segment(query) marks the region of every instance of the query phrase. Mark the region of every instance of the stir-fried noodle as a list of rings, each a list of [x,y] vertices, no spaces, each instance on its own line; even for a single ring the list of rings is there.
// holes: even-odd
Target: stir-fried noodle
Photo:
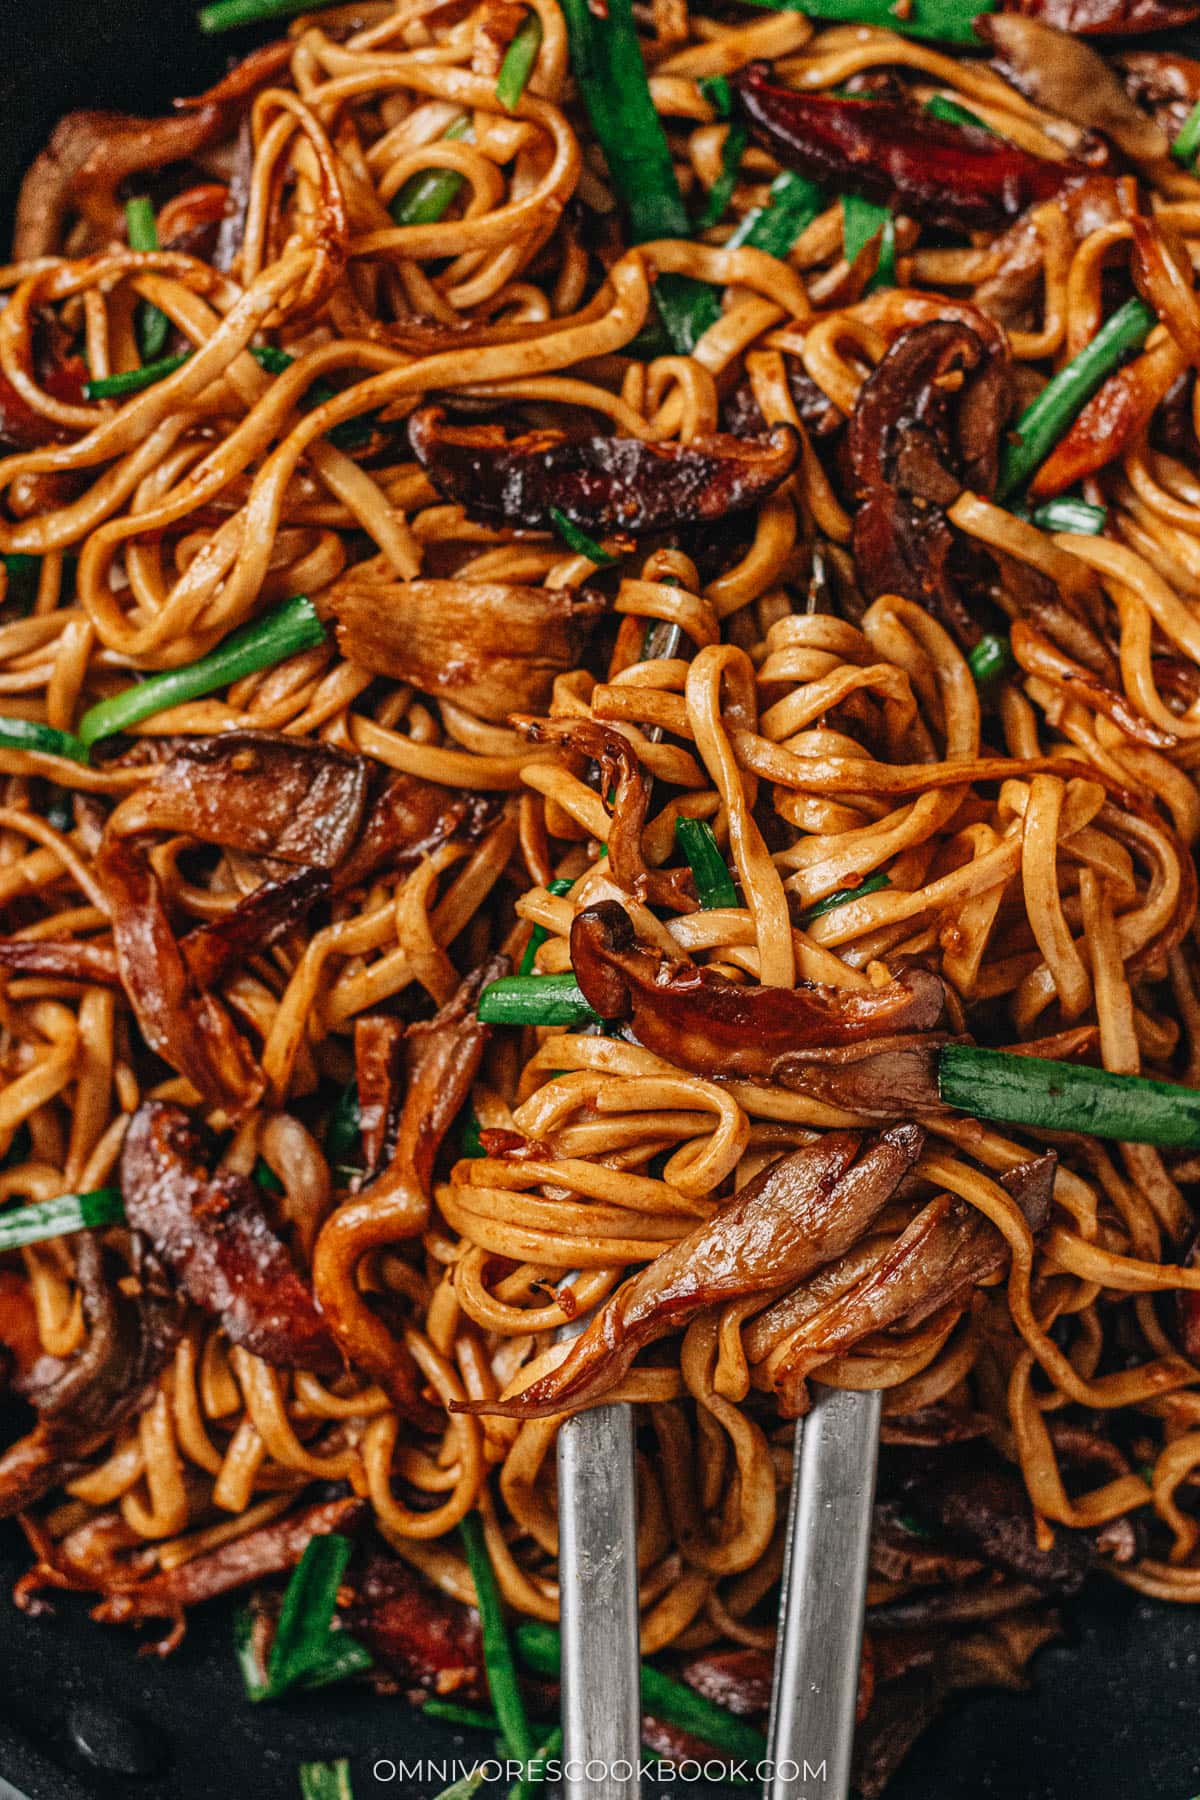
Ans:
[[[398,1556],[459,1601],[474,1594],[455,1528],[478,1508],[503,1598],[521,1615],[557,1619],[553,1441],[563,1413],[604,1396],[637,1402],[643,1650],[770,1647],[792,1424],[819,1382],[884,1390],[884,1442],[928,1460],[964,1444],[1021,1473],[1030,1569],[980,1555],[1015,1619],[1038,1598],[1037,1561],[1100,1564],[1146,1595],[1200,1600],[1200,1268],[1191,1266],[1188,1153],[983,1123],[940,1104],[932,1060],[962,1040],[1197,1086],[1200,1044],[1194,848],[1200,829],[1200,425],[1193,371],[1200,363],[1200,179],[1167,151],[1182,115],[1154,73],[1010,16],[973,57],[868,26],[819,27],[793,11],[726,19],[658,0],[640,18],[642,52],[695,234],[630,241],[582,106],[555,0],[527,0],[542,33],[530,80],[508,106],[496,82],[523,7],[424,0],[321,12],[162,123],[73,115],[28,176],[0,313],[0,535],[9,585],[0,620],[2,1211],[120,1186],[124,1219],[12,1251],[0,1272],[11,1376],[38,1419],[0,1465],[0,1495],[24,1517],[43,1583],[96,1589],[101,1618],[170,1620],[228,1580],[229,1545],[261,1535],[285,1568],[343,1484]],[[869,143],[896,205],[856,249],[832,151],[789,249],[745,242],[779,194],[793,103],[836,100]],[[304,647],[215,683],[170,688],[92,734],[84,715],[158,671],[180,672],[299,594],[316,610]],[[1014,421],[1132,303],[1131,339],[1014,479]],[[1001,198],[922,175],[923,133],[962,132],[1013,160]],[[522,966],[568,995],[560,1024],[489,1025],[478,995]],[[680,850],[679,820],[708,826],[726,879],[707,897]],[[124,200],[150,195],[161,249],[128,248]],[[111,379],[143,367],[148,319],[171,366],[123,393]],[[883,1560],[871,1599],[900,1606],[915,1576]],[[699,328],[662,336],[669,294]],[[558,1330],[589,1308],[600,1317],[572,1347]],[[911,180],[888,151],[909,130]],[[930,124],[953,101],[976,123]]]

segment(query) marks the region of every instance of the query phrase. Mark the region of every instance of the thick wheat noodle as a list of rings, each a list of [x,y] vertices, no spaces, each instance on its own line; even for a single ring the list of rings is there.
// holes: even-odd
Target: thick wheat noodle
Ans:
[[[648,876],[677,865],[676,820],[707,821],[739,887],[734,905],[669,912],[643,883],[624,888],[613,804],[588,763],[437,687],[427,694],[322,646],[136,725],[132,741],[256,728],[357,754],[378,770],[490,798],[484,823],[337,897],[217,982],[265,1074],[265,1094],[225,1143],[225,1166],[246,1175],[261,1157],[284,1191],[266,1204],[317,1298],[360,1348],[338,1375],[274,1367],[196,1309],[140,1408],[94,1442],[37,1528],[43,1546],[113,1507],[145,1559],[122,1579],[176,1568],[282,1516],[311,1482],[348,1482],[397,1552],[455,1599],[472,1595],[454,1527],[479,1508],[503,1596],[531,1618],[557,1618],[557,1524],[549,1482],[558,1421],[461,1414],[450,1404],[517,1397],[568,1354],[556,1332],[694,1231],[779,1155],[867,1119],[764,1078],[700,1076],[632,1042],[579,1029],[492,1034],[470,1094],[485,1154],[444,1158],[424,1190],[402,1169],[355,1193],[323,1144],[328,1102],[353,1073],[355,1023],[375,1011],[427,1018],[496,950],[519,958],[536,926],[538,972],[569,971],[571,921],[590,904],[617,899],[646,947],[754,985],[814,982],[863,997],[914,961],[938,971],[998,1044],[1081,1033],[1106,1069],[1194,1080],[1200,1057],[1192,856],[1200,833],[1200,475],[1146,431],[1115,447],[1086,490],[1110,509],[1104,536],[1050,533],[970,487],[947,510],[957,537],[1051,590],[1108,661],[1094,688],[1032,658],[983,698],[955,637],[915,600],[855,592],[850,499],[799,397],[798,376],[844,418],[901,333],[946,317],[1001,337],[973,305],[1006,256],[1001,240],[948,249],[901,221],[896,288],[870,293],[842,261],[840,209],[825,208],[785,262],[724,241],[770,180],[764,153],[747,156],[726,218],[696,241],[662,240],[593,257],[588,234],[607,198],[568,77],[567,34],[554,0],[533,0],[544,33],[532,80],[511,112],[497,102],[486,9],[398,8],[334,41],[315,16],[296,30],[289,71],[240,105],[253,156],[241,249],[226,270],[190,249],[134,253],[77,219],[52,251],[1,269],[0,377],[46,431],[0,460],[0,550],[42,559],[32,612],[0,620],[0,691],[7,716],[72,731],[89,706],[145,673],[188,665],[269,605],[305,591],[328,621],[348,569],[389,597],[417,578],[607,593],[612,620],[575,665],[549,671],[542,712],[621,737],[652,784],[640,845]],[[1143,1594],[1200,1601],[1200,1376],[1152,1298],[1200,1290],[1179,1252],[1190,1215],[1169,1156],[1062,1137],[1051,1225],[1036,1234],[998,1178],[1032,1153],[1004,1128],[936,1116],[914,1177],[839,1264],[816,1275],[782,1336],[771,1289],[707,1307],[611,1389],[639,1407],[642,1647],[770,1646],[789,1426],[770,1410],[792,1354],[834,1386],[883,1388],[887,1420],[938,1407],[979,1412],[1019,1467],[1043,1532],[1153,1518],[1152,1546],[1116,1574]],[[732,390],[801,440],[794,476],[720,539],[632,548],[616,527],[603,542],[621,575],[544,531],[516,534],[444,498],[409,452],[402,421],[429,398],[524,430],[553,423],[669,447],[721,431]],[[123,992],[96,981],[12,969],[0,1008],[0,1194],[9,1209],[113,1182],[129,1117],[149,1097],[206,1110],[197,1091],[145,1053]],[[1079,134],[986,67],[877,29],[816,29],[801,16],[688,21],[684,38],[653,44],[651,85],[687,187],[718,178],[724,129],[696,81],[767,55],[794,85],[819,93],[880,70],[960,102],[1025,151],[1061,162]],[[0,890],[8,934],[31,950],[66,936],[108,951],[112,905],[95,858],[105,812],[156,774],[139,758],[81,762],[0,745]],[[1126,216],[1076,236],[1053,202],[1032,210],[1033,300],[1006,335],[1031,385],[1093,338],[1134,230]],[[1003,1246],[1004,1276],[842,1346],[836,1326],[927,1199],[942,1193],[975,1212]],[[85,401],[49,388],[34,342],[52,315],[85,343],[94,379],[136,363],[135,307],[163,310],[186,363],[125,401]],[[194,859],[182,837],[152,852],[167,908],[179,927],[227,916],[262,872],[233,846]],[[19,1256],[43,1350],[67,1357],[88,1343],[88,1315],[70,1240],[29,1246]],[[662,276],[712,283],[725,305],[689,355],[630,356]],[[1142,1471],[1068,1476],[1051,1427],[1067,1404],[1133,1418]],[[1176,166],[1155,172],[1159,226],[1200,250],[1200,186]],[[430,169],[462,175],[462,193],[439,220],[398,225],[388,207]],[[846,603],[843,614],[804,605],[814,542]],[[407,1357],[438,1426],[406,1416],[387,1377]],[[643,653],[648,622],[679,625],[684,647],[660,662]],[[880,871],[888,884],[811,918],[809,909]],[[105,1232],[109,1276],[132,1262],[127,1232]],[[1156,735],[1134,738],[1102,691],[1108,687]],[[296,359],[274,374],[249,353],[267,341]],[[204,174],[226,180],[238,118]],[[336,434],[365,421],[368,455]],[[1150,356],[1175,353],[1161,325]]]

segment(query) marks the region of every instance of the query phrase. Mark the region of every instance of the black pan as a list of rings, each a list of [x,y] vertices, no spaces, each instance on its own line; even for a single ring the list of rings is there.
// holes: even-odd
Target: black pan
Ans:
[[[55,1603],[54,1614],[33,1619],[8,1607],[6,1593],[29,1559],[14,1527],[0,1529],[0,1800],[13,1800],[3,1778],[34,1800],[298,1800],[297,1766],[304,1760],[351,1756],[356,1800],[430,1800],[443,1784],[435,1767],[423,1780],[393,1774],[393,1765],[487,1755],[490,1746],[419,1718],[403,1703],[341,1689],[262,1708],[244,1702],[231,1648],[229,1608],[218,1603],[194,1616],[182,1648],[166,1662],[137,1654],[133,1632],[90,1625],[84,1606],[69,1598]],[[1068,1609],[1069,1638],[1038,1656],[1031,1693],[976,1696],[959,1702],[926,1734],[889,1790],[889,1800],[1047,1800],[1188,1800],[1200,1790],[1200,1612],[1146,1603],[1106,1583]],[[251,47],[249,38],[208,42],[194,29],[192,0],[0,1],[0,182],[4,238],[19,175],[63,111],[84,105],[157,112],[176,94],[197,91],[222,72],[229,53]],[[682,1781],[647,1785],[647,1799],[703,1800],[706,1788]],[[482,1789],[485,1800],[506,1794],[503,1784]],[[805,1800],[821,1800],[822,1782],[815,1780]]]

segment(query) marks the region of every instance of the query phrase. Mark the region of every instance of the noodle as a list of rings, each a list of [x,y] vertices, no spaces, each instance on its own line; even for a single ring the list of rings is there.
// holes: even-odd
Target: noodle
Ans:
[[[741,238],[778,165],[757,144],[743,154],[725,213],[696,236],[624,243],[570,72],[563,15],[545,0],[534,76],[514,107],[498,102],[491,3],[301,19],[270,72],[246,80],[193,184],[177,162],[154,252],[126,248],[112,191],[76,194],[51,234],[0,271],[0,544],[9,570],[0,619],[0,720],[68,733],[138,676],[182,672],[274,606],[306,593],[325,629],[319,642],[148,714],[86,760],[0,734],[2,1213],[117,1182],[148,1106],[175,1107],[218,1133],[209,1178],[252,1193],[334,1356],[278,1357],[195,1289],[146,1385],[93,1433],[30,1530],[43,1572],[121,1594],[285,1519],[310,1483],[345,1483],[399,1557],[457,1602],[473,1593],[454,1528],[478,1508],[502,1595],[518,1614],[558,1617],[552,1460],[558,1420],[521,1407],[565,1368],[561,1327],[628,1294],[785,1161],[915,1110],[928,1135],[908,1175],[847,1244],[796,1280],[715,1294],[609,1382],[638,1409],[642,1650],[770,1649],[792,1421],[817,1381],[884,1390],[885,1435],[960,1422],[1019,1470],[1041,1540],[1139,1521],[1116,1575],[1144,1594],[1200,1600],[1197,1271],[1188,1258],[1194,1159],[1058,1131],[1051,1220],[1033,1219],[1013,1184],[1045,1145],[974,1121],[690,1057],[582,1022],[489,1031],[474,1024],[480,986],[508,970],[581,981],[576,922],[622,909],[642,954],[697,965],[738,994],[809,989],[869,1007],[917,969],[946,984],[945,1034],[1195,1085],[1200,1053],[1194,854],[1200,831],[1200,459],[1188,389],[1200,184],[1160,157],[1148,198],[1101,171],[1088,217],[1060,197],[956,248],[899,210],[893,285],[871,283],[878,251],[844,259],[840,209],[818,206],[783,261]],[[1106,510],[1099,535],[1042,524],[978,474],[929,499],[949,548],[922,600],[872,579],[860,523],[873,491],[835,448],[885,389],[899,350],[928,331],[962,331],[1027,401],[1101,330],[1110,285],[1138,277],[1141,219],[1175,281],[1134,364],[1154,402],[1083,468],[1083,499]],[[956,101],[1002,142],[1055,167],[1072,161],[1083,132],[992,68],[871,27],[816,27],[792,12],[738,24],[677,5],[653,9],[649,82],[692,211],[721,178],[727,133],[708,84],[766,56],[795,90]],[[582,543],[463,502],[438,474],[444,445],[503,422],[478,463],[518,455],[519,433],[613,436],[652,457],[783,432],[789,469],[750,507],[637,537],[620,523]],[[182,745],[256,744],[261,733],[359,795],[433,796],[409,846],[369,860],[370,820],[327,855],[302,902],[286,834],[301,802],[250,796],[235,825],[199,826],[168,794]],[[42,1353],[86,1358],[103,1328],[74,1237],[9,1257]],[[236,1072],[219,1095],[147,1025],[123,929],[134,906],[165,986],[174,956],[189,1040]],[[47,362],[50,339],[85,351],[93,385],[136,371],[145,308],[163,314],[179,366],[123,399],[87,398]],[[653,345],[657,301],[675,280],[707,284],[720,304],[687,353]],[[942,579],[1012,641],[1013,663],[982,688]],[[733,894],[697,909],[675,835],[690,820],[709,831]],[[150,1294],[136,1234],[117,1224],[98,1237],[111,1304]],[[949,1224],[988,1252],[963,1281],[910,1286]],[[357,1073],[363,1135],[347,1153],[330,1138],[336,1096]],[[432,178],[452,184],[441,216],[411,219],[404,198]],[[939,373],[920,405],[954,404],[970,370]],[[209,809],[232,808],[238,770],[216,760]],[[28,611],[15,596],[19,557],[40,559]],[[123,1548],[79,1536],[116,1510]],[[393,1070],[374,1114],[363,1084],[369,1067]],[[1092,1463],[1064,1446],[1086,1408]],[[436,1061],[452,1024],[459,1063]]]

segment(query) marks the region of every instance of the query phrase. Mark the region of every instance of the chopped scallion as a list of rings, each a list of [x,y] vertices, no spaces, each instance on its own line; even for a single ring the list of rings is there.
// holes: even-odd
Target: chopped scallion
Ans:
[[[84,397],[90,401],[125,397],[142,391],[174,373],[190,359],[191,352],[182,352],[146,363],[140,368],[89,381],[84,385]]]
[[[934,95],[925,104],[924,110],[927,115],[943,122],[983,131],[995,137],[999,136],[992,127],[974,113],[957,102],[941,95]]]
[[[1077,496],[1065,495],[1045,503],[1032,513],[1032,522],[1042,530],[1052,532],[1071,532],[1083,535],[1099,535],[1105,528],[1107,521],[1107,508],[1090,503]]]
[[[574,553],[584,556],[600,567],[611,565],[618,559],[601,547],[590,535],[577,525],[559,508],[551,507],[550,516],[556,530],[563,541]]]
[[[482,1023],[522,1026],[579,1026],[600,1022],[584,998],[571,971],[556,974],[504,977],[488,985],[480,995],[477,1016]]]
[[[1196,102],[1189,113],[1182,127],[1170,146],[1171,155],[1186,166],[1192,165],[1200,148],[1200,101]]]
[[[435,1796],[435,1800],[471,1800],[483,1782],[486,1770],[482,1765],[473,1771],[463,1776]]]
[[[9,748],[63,757],[76,762],[87,763],[89,759],[87,746],[77,736],[47,725],[25,719],[0,717],[0,749]]]
[[[474,1586],[480,1622],[484,1662],[489,1694],[501,1725],[506,1746],[513,1756],[528,1764],[539,1750],[526,1710],[498,1585],[486,1544],[482,1521],[478,1513],[470,1513],[463,1519],[460,1529]]]
[[[546,1766],[560,1756],[563,1745],[563,1732],[561,1726],[555,1726],[541,1745],[535,1750],[522,1775],[510,1790],[508,1800],[532,1800],[538,1789],[542,1787],[546,1778]]]
[[[1057,372],[1019,417],[1002,457],[998,491],[1001,498],[1026,484],[1105,379],[1128,352],[1141,348],[1157,320],[1157,314],[1144,300],[1134,296],[1112,314],[1089,344]]]
[[[727,77],[723,75],[700,77],[696,83],[702,95],[712,107],[718,118],[723,119],[728,118],[732,109],[732,91]]]
[[[255,25],[277,19],[292,17],[304,12],[320,10],[321,0],[314,7],[313,0],[213,0],[212,4],[205,6],[197,15],[199,27],[205,33],[211,35]]]
[[[431,1697],[421,1702],[420,1710],[423,1715],[465,1728],[497,1732],[501,1729],[496,1713],[467,1707],[435,1697]]]
[[[1200,1090],[1142,1077],[1118,1074],[1089,1066],[952,1043],[939,1052],[938,1079],[941,1097],[947,1104],[980,1117],[1020,1125],[1085,1134],[1103,1139],[1154,1144],[1160,1147],[1194,1149],[1200,1144]]]
[[[267,1665],[268,1680],[274,1692],[281,1692],[301,1679],[319,1662],[329,1639],[339,1588],[353,1548],[350,1540],[337,1532],[312,1537],[288,1581]]]
[[[977,684],[982,687],[1006,674],[1013,666],[1011,651],[1007,638],[989,633],[983,635],[967,656],[968,666]]]
[[[299,1776],[302,1800],[354,1800],[348,1759],[342,1758],[335,1761],[323,1762],[309,1762],[300,1765]]]
[[[448,169],[427,169],[412,175],[390,202],[389,210],[395,222],[403,227],[438,223],[445,214],[463,186],[465,178],[459,171]],[[453,122],[443,134],[443,140],[460,141],[468,138],[472,131],[471,118],[465,116]]]
[[[132,250],[142,252],[154,251],[160,248],[154,207],[148,197],[138,197],[128,201],[125,208],[128,244]],[[170,333],[170,319],[158,308],[144,302],[138,309],[138,337],[141,354],[148,362],[161,357]]]
[[[745,215],[726,243],[726,248],[750,247],[762,250],[780,260],[785,260],[799,236],[818,215],[824,204],[822,191],[816,182],[786,170],[772,181],[766,206],[754,209]]]
[[[885,871],[876,871],[869,875],[857,886],[837,890],[811,906],[801,915],[800,925],[806,928],[818,919],[850,902],[890,887],[890,878]]]
[[[325,630],[306,596],[296,596],[233,634],[209,654],[181,668],[159,672],[90,708],[80,723],[79,738],[85,746],[125,730],[149,716],[209,694],[324,641]]]
[[[361,1119],[356,1082],[352,1080],[341,1092],[329,1116],[325,1131],[325,1151],[330,1164],[349,1164],[360,1148]]]
[[[713,1748],[756,1764],[766,1756],[766,1739],[750,1724],[644,1661],[641,1665],[641,1692],[644,1709],[655,1718],[689,1732]],[[526,1620],[517,1625],[516,1643],[522,1659],[539,1675],[557,1678],[561,1646],[559,1630],[541,1622]]]
[[[675,822],[675,839],[692,870],[701,909],[734,908],[738,905],[736,888],[711,827],[704,821],[679,815]]]
[[[104,1188],[77,1194],[65,1194],[54,1199],[0,1211],[0,1251],[9,1251],[29,1244],[47,1241],[85,1229],[98,1228],[121,1222],[125,1217],[123,1199],[119,1188]]]
[[[869,289],[895,285],[895,249],[894,220],[890,209],[857,195],[843,194],[841,201],[843,220],[843,254],[847,263],[852,265],[863,251],[875,238],[879,237],[879,248],[875,270],[868,285]]]
[[[748,142],[748,131],[740,123],[729,126],[722,150],[722,164],[720,173],[707,194],[704,205],[694,221],[696,231],[703,231],[717,224],[724,215],[730,203],[739,176],[741,164]]]
[[[748,0],[752,4],[774,11],[799,11],[814,19],[880,26],[902,35],[977,47],[978,43],[973,27],[974,17],[996,10],[996,0],[923,0],[802,0]]]
[[[543,38],[542,21],[536,12],[529,12],[510,43],[502,64],[495,91],[500,104],[509,112],[516,109],[534,68]]]
[[[31,610],[36,600],[40,579],[41,557],[26,553],[13,552],[4,554],[2,558],[6,575],[5,603],[12,606],[23,615]]]

